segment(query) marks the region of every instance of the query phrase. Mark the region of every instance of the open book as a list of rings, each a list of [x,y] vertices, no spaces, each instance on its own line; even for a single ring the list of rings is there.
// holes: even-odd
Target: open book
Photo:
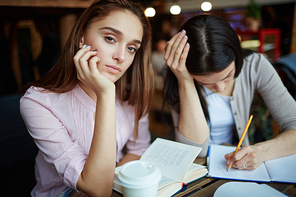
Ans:
[[[267,161],[263,163],[256,169],[252,171],[246,170],[239,170],[232,167],[227,173],[228,166],[227,162],[224,157],[227,153],[233,152],[237,147],[218,145],[211,145],[209,149],[208,164],[208,176],[216,178],[238,180],[250,181],[263,182],[275,182],[292,183],[296,183],[296,154]]]
[[[168,197],[173,195],[181,190],[185,190],[187,184],[203,177],[207,174],[207,170],[205,166],[193,163],[193,162],[201,150],[201,148],[192,146],[177,142],[159,138],[157,138],[145,152],[139,160],[149,161],[155,163],[158,167],[162,173],[162,177],[159,183],[158,196]],[[119,183],[117,175],[121,167],[117,167],[115,170],[115,175],[113,183],[113,188],[116,192],[122,193],[122,187]]]

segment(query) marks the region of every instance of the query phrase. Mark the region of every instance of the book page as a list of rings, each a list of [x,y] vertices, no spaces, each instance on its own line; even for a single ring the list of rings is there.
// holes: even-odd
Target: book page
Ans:
[[[277,159],[266,161],[265,164],[266,166],[272,181],[277,182],[296,183],[296,154],[284,157],[282,157]]]
[[[150,161],[156,164],[161,171],[164,176],[183,182],[183,178],[189,167],[201,150],[201,148],[188,145],[180,143],[174,141],[157,138],[145,152],[142,156],[140,160]]]
[[[167,197],[172,196],[182,189],[183,186],[182,185],[180,182],[173,182],[175,183],[170,183],[172,184],[168,185],[168,187],[159,188],[157,195],[159,197]]]
[[[227,153],[229,153],[235,151],[236,147],[230,146],[216,145],[212,145],[210,146],[209,159],[209,171],[208,176],[225,179],[242,180],[252,181],[269,182],[270,178],[265,166],[264,162],[256,169],[252,171],[246,170],[240,170],[233,168],[232,168],[228,171],[227,172],[228,166],[227,162],[224,157]]]
[[[186,174],[188,174],[188,175],[194,172],[194,171],[203,170],[207,167],[204,166],[199,164],[193,163],[192,163],[189,168]]]
[[[192,182],[205,176],[207,173],[208,172],[206,166],[200,165],[201,164],[192,163],[188,170],[186,174],[183,182],[185,182],[187,184]]]
[[[160,181],[158,185],[158,189],[160,189],[171,184],[176,183],[179,185],[180,189],[182,188],[182,182],[177,181],[177,183],[175,179],[172,179],[168,177],[164,176],[162,176]]]

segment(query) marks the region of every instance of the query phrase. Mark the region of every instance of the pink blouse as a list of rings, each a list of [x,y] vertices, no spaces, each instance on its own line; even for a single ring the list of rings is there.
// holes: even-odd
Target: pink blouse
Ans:
[[[96,107],[96,103],[77,85],[74,89],[66,93],[56,93],[41,91],[44,89],[33,87],[29,88],[20,101],[20,111],[29,132],[39,149],[39,152],[36,158],[35,173],[37,184],[31,192],[32,196],[55,196],[67,186],[76,189],[76,184],[81,173],[88,155],[92,139],[94,127],[94,115]],[[141,156],[150,144],[150,133],[148,129],[148,114],[139,121],[139,131],[138,138],[135,144],[133,139],[134,121],[134,108],[125,102],[123,104],[116,98],[116,126],[117,152],[116,163],[124,156],[123,147],[127,153],[132,153]]]

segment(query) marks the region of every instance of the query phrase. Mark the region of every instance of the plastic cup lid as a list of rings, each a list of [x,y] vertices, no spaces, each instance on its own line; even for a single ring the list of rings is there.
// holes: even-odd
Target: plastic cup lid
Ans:
[[[140,188],[141,187],[146,187],[158,183],[161,178],[161,173],[156,164],[152,163],[152,162],[136,160],[137,161],[132,161],[127,163],[122,166],[118,174],[118,178],[122,185],[122,186],[131,188],[132,187]]]

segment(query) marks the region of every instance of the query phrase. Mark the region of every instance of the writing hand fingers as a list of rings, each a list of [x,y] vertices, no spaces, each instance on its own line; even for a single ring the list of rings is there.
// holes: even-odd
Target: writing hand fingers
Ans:
[[[251,147],[252,146],[243,146],[242,148],[235,153],[230,153],[226,155],[225,154],[225,159],[230,163],[232,163],[232,167],[239,169],[250,170],[252,170],[258,167],[257,159],[256,158],[256,154]]]

